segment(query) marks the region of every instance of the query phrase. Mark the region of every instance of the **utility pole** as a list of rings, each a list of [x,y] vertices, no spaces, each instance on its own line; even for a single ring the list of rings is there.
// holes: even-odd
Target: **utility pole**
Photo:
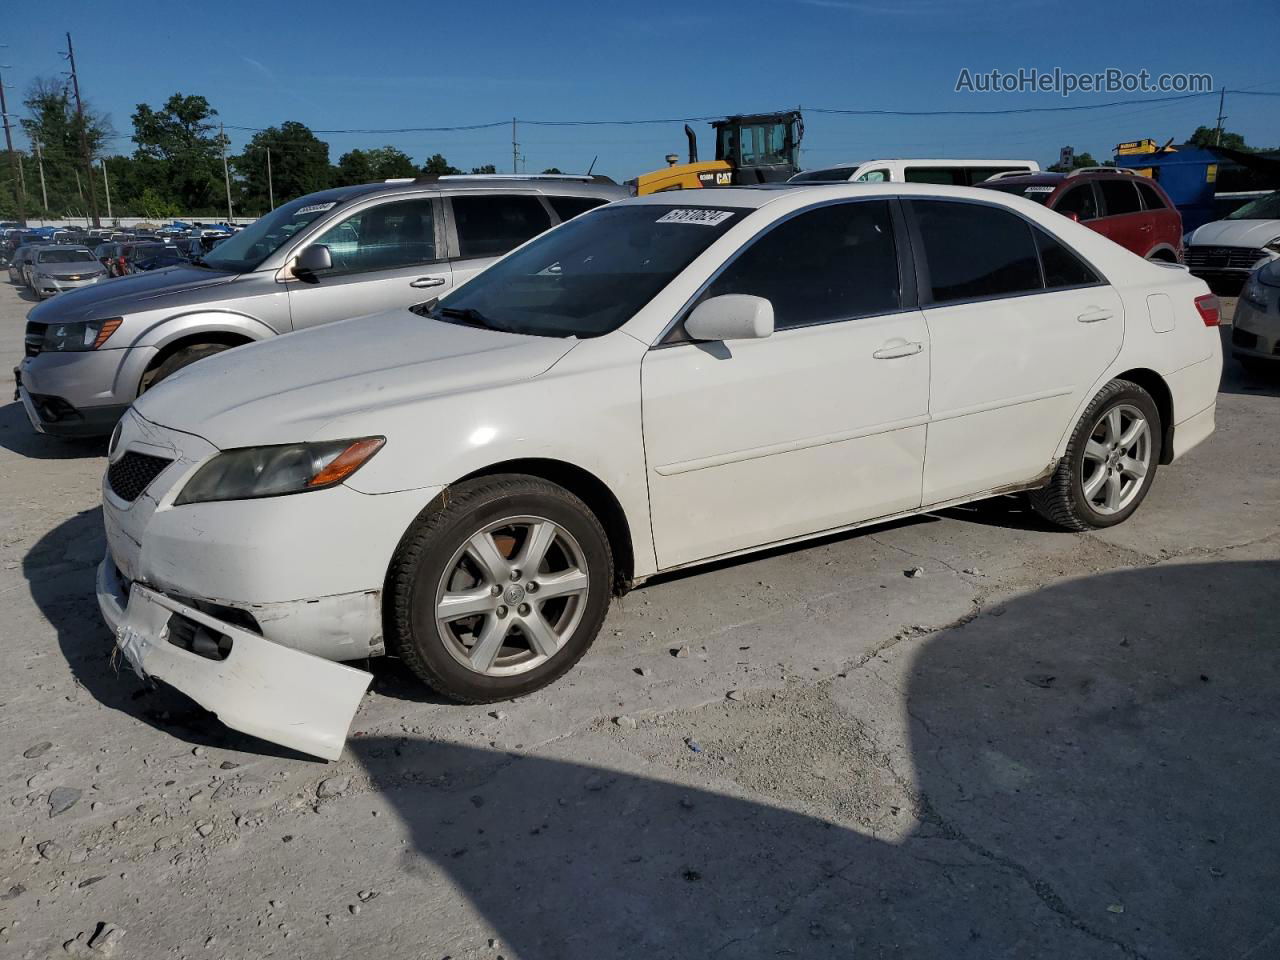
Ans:
[[[39,178],[41,186],[43,206],[43,210],[48,211],[48,203],[46,182],[44,174],[42,148],[41,142],[37,138],[34,142],[38,162]]]
[[[17,173],[14,175],[15,161],[15,155],[12,138],[10,121],[6,106],[3,80],[0,78],[0,114],[3,118],[3,125],[11,175],[15,176],[15,190],[17,205],[18,222],[21,227],[27,227],[25,208],[25,188],[21,172],[20,157],[17,161]]]
[[[1221,145],[1221,139],[1224,129],[1224,123],[1226,118],[1224,114],[1225,97],[1226,89],[1224,88],[1220,90],[1220,101],[1219,110],[1215,132],[1215,146]]]
[[[105,156],[100,161],[102,172],[105,194],[108,220],[114,224],[114,220],[112,212],[111,201],[108,176],[105,164]]]
[[[266,160],[269,196],[269,204],[270,210],[275,210],[272,178],[271,155],[269,145],[266,149]]]
[[[233,218],[233,213],[229,175],[229,170],[226,150],[227,142],[224,125],[220,124],[220,142],[222,150],[222,158],[224,170],[224,176],[226,187],[226,192],[228,215],[228,224],[229,226]]]
[[[513,165],[512,169],[513,175],[518,175],[519,145],[517,142],[517,121],[514,116],[512,119],[512,147]]]
[[[68,44],[67,56],[71,69],[71,76],[76,105],[80,144],[89,190],[89,207],[94,227],[100,226],[96,195],[93,188],[92,163],[75,63],[71,35],[68,31],[66,35]]]

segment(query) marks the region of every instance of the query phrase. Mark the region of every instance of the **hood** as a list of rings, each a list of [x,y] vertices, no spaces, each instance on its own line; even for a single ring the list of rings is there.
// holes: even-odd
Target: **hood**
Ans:
[[[1280,220],[1222,220],[1204,224],[1191,233],[1189,242],[1196,245],[1214,245],[1261,248],[1280,236]]]
[[[377,412],[394,406],[415,405],[435,396],[531,379],[548,370],[576,344],[578,340],[510,334],[432,320],[403,309],[342,321],[229,350],[183,369],[135,401],[136,412],[152,422],[201,437],[222,448],[317,440],[324,426],[338,418],[370,413],[367,434],[379,433]]]
[[[134,312],[159,306],[162,298],[180,299],[185,303],[198,304],[201,291],[222,286],[234,280],[237,275],[191,266],[176,266],[170,268],[130,275],[67,293],[37,306],[29,312],[28,319],[43,323],[98,319],[114,316],[126,316]],[[86,270],[98,269],[97,262],[86,265]]]

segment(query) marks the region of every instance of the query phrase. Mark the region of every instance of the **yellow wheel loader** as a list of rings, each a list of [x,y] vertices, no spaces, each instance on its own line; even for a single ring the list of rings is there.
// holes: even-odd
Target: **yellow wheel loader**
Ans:
[[[698,162],[697,136],[687,124],[684,129],[689,143],[689,162],[681,164],[675,154],[667,155],[668,167],[643,174],[628,182],[637,195],[673,190],[742,185],[784,181],[796,173],[798,148],[803,135],[803,118],[797,110],[779,113],[736,115],[712,123],[715,133],[715,161]]]

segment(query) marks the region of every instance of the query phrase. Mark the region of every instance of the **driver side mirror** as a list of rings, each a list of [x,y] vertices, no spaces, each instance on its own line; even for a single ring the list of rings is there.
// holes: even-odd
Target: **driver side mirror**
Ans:
[[[702,341],[722,341],[766,338],[774,332],[774,312],[771,302],[765,298],[742,294],[726,294],[705,300],[696,307],[685,321],[685,331],[692,339]]]
[[[296,259],[293,269],[295,276],[310,277],[317,273],[332,269],[333,265],[332,258],[329,248],[322,244],[314,244],[303,249]]]

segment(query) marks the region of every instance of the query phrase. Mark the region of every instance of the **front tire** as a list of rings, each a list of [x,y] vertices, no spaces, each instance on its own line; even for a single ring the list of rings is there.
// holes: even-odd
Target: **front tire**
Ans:
[[[1038,513],[1051,522],[1068,530],[1083,531],[1118,525],[1134,513],[1149,491],[1160,460],[1163,431],[1159,411],[1152,397],[1137,383],[1115,379],[1106,385],[1089,405],[1074,430],[1065,453],[1048,485],[1030,494],[1031,503]]]
[[[215,355],[230,348],[229,344],[209,343],[191,345],[178,350],[145,375],[142,381],[140,393],[150,389],[181,369],[204,358]]]
[[[388,645],[416,675],[440,693],[460,702],[485,703],[521,696],[547,686],[563,675],[584,655],[598,633],[608,609],[613,579],[613,560],[608,537],[594,513],[576,495],[541,478],[513,474],[479,478],[449,487],[440,506],[421,515],[403,538],[389,569],[386,607]]]

